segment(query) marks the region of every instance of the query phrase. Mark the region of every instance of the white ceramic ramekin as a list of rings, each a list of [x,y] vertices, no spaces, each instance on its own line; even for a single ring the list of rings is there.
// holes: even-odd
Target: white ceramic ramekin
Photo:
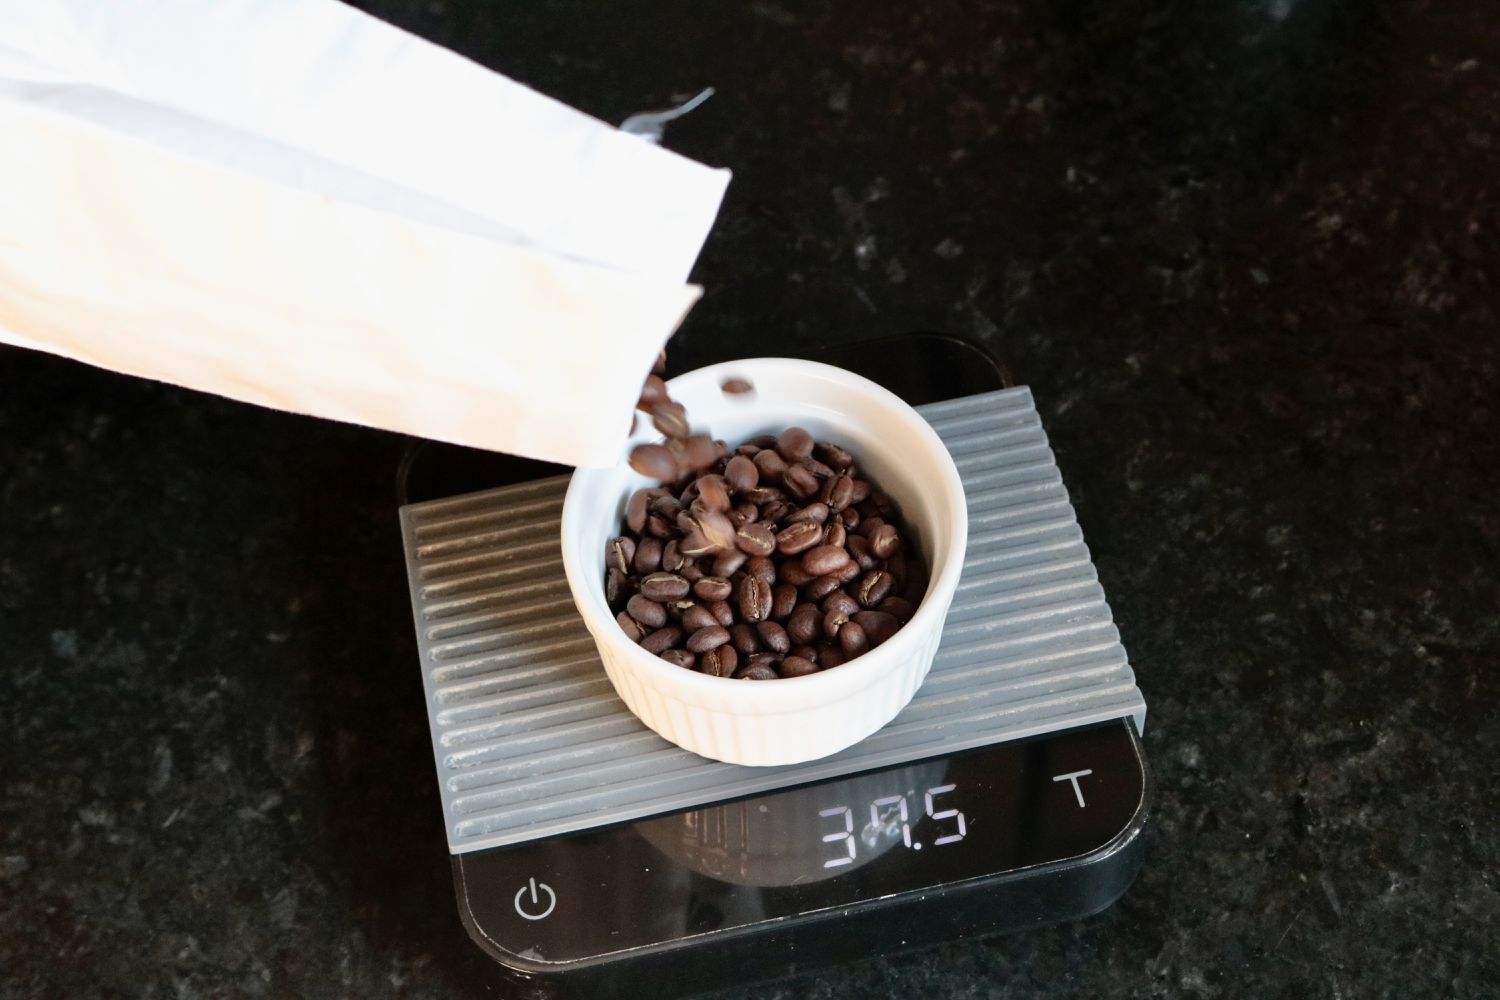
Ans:
[[[623,701],[641,720],[665,738],[702,756],[743,765],[778,765],[822,758],[852,745],[884,725],[908,703],[930,668],[960,573],[967,540],[967,511],[962,484],[951,457],[934,431],[908,404],[873,382],[834,367],[800,360],[766,358],[725,363],[686,374],[670,382],[671,396],[685,406],[694,426],[732,444],[795,425],[849,450],[869,477],[898,503],[931,569],[928,591],[912,620],[885,644],[844,665],[804,677],[767,681],[746,681],[713,677],[678,667],[649,654],[624,636],[608,607],[603,588],[605,543],[618,533],[624,506],[632,491],[651,484],[622,462],[613,468],[578,470],[572,479],[562,513],[562,552],[573,598],[596,643],[607,674]],[[732,376],[752,381],[756,392],[740,396],[723,394],[720,384]],[[648,428],[631,442],[654,439]]]

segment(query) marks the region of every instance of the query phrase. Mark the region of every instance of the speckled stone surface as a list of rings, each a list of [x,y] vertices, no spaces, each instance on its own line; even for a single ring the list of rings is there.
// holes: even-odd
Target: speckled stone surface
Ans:
[[[1152,846],[1143,876],[1117,907],[1079,925],[939,948],[725,995],[725,1000],[864,997],[1490,997],[1500,984],[1500,221],[1500,19],[1491,3],[1178,2],[981,3],[491,4],[390,1],[372,10],[612,121],[711,83],[721,94],[668,135],[670,145],[738,172],[696,277],[709,288],[673,348],[680,368],[734,354],[753,336],[765,351],[930,327],[981,340],[1004,354],[1034,389],[1152,711],[1146,742],[1159,781]],[[454,913],[410,628],[391,485],[402,442],[388,435],[263,411],[15,351],[0,357],[0,997],[472,997],[479,962]]]

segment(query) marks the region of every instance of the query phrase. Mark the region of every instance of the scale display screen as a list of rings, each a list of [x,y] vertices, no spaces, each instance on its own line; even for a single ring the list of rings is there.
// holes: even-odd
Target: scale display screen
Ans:
[[[570,962],[933,888],[1066,860],[1102,849],[1129,827],[1144,802],[1144,776],[1133,735],[1122,721],[722,803],[545,841],[460,855],[455,862],[470,919],[502,951],[533,962]]]

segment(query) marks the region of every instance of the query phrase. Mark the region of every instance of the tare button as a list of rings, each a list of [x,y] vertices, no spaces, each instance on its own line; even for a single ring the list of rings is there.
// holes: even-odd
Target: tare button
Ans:
[[[1071,783],[1079,808],[1086,808],[1086,801],[1080,779],[1090,776],[1094,773],[1091,768],[1053,776],[1053,783],[1067,781]]]

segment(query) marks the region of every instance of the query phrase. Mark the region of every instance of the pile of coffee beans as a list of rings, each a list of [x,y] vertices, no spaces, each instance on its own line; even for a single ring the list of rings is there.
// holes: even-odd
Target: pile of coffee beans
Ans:
[[[926,590],[926,569],[908,540],[895,504],[860,474],[853,456],[834,444],[817,442],[801,427],[756,438],[736,448],[690,432],[680,407],[666,398],[665,387],[648,384],[641,403],[667,438],[666,444],[637,446],[630,459],[634,469],[664,485],[639,490],[629,499],[620,535],[607,543],[605,594],[624,634],[647,651],[677,665],[715,676],[757,680],[796,677],[839,666],[884,643],[909,621]],[[725,385],[726,391],[746,391],[748,387]]]

